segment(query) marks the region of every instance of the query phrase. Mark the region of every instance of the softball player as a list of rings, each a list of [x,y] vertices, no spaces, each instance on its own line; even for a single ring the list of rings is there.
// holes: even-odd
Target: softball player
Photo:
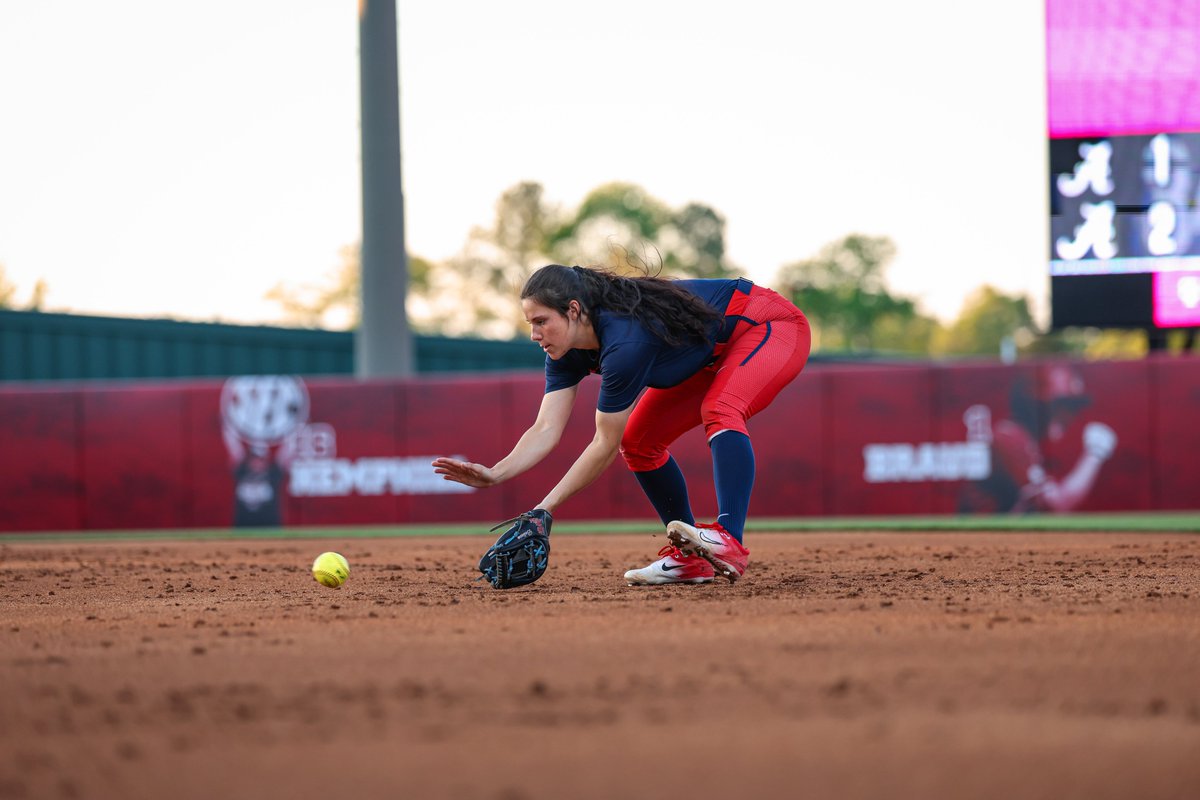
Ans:
[[[718,573],[732,582],[743,575],[750,555],[742,540],[754,477],[754,452],[745,422],[763,409],[802,371],[809,354],[811,339],[806,316],[778,293],[745,280],[668,280],[649,276],[623,277],[605,269],[548,265],[534,272],[520,293],[532,340],[546,351],[546,385],[538,416],[509,453],[492,467],[443,457],[432,462],[436,473],[477,489],[496,485],[533,467],[555,448],[567,423],[580,381],[591,372],[601,376],[593,440],[535,509],[549,514],[596,479],[620,453],[662,520],[670,542],[648,566],[624,573],[628,584],[709,583]],[[719,514],[711,524],[697,524],[691,510],[685,478],[667,448],[677,437],[702,424],[711,450]]]

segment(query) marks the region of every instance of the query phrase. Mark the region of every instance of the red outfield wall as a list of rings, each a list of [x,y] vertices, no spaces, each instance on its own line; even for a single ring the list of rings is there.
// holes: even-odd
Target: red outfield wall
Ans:
[[[305,381],[287,377],[244,377],[226,382],[100,385],[0,390],[0,531],[215,527],[243,524],[314,525],[500,521],[536,504],[590,439],[598,379],[585,379],[571,424],[556,452],[528,473],[494,489],[468,492],[433,475],[427,463],[435,455],[458,455],[489,464],[503,456],[534,418],[542,391],[541,375],[526,373],[389,382]],[[758,466],[751,516],[929,514],[958,512],[1187,509],[1200,507],[1200,363],[1182,358],[1124,362],[1047,362],[1014,365],[812,366],[751,424]],[[597,482],[559,511],[560,520],[654,518],[638,486],[619,460]],[[697,517],[710,518],[716,511],[707,447],[699,428],[676,443],[673,452],[687,474]]]

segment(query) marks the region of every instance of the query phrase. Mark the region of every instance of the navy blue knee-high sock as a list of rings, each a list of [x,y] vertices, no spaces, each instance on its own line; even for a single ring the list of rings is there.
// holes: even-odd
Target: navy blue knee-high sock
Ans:
[[[715,436],[710,442],[715,484],[719,513],[717,521],[738,541],[742,541],[746,517],[755,476],[755,460],[751,440],[746,434],[729,429]]]
[[[673,457],[669,457],[667,462],[659,469],[633,473],[664,524],[677,520],[691,524],[695,521],[691,510],[686,483],[683,474]]]

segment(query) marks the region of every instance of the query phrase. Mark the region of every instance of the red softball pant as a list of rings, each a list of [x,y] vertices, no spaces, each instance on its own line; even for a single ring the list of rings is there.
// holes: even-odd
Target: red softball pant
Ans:
[[[740,320],[716,361],[679,385],[666,389],[648,388],[638,401],[628,421],[621,445],[621,453],[628,467],[635,472],[651,471],[664,465],[669,457],[668,445],[687,431],[703,423],[707,440],[726,429],[747,434],[747,420],[768,406],[785,386],[798,376],[807,362],[811,345],[811,334],[807,319],[797,307],[779,294],[765,287],[753,286]]]

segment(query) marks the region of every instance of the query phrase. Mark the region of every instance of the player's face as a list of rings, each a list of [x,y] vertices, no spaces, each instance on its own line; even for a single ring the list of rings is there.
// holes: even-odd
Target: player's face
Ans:
[[[531,327],[531,340],[539,345],[551,359],[558,360],[571,349],[579,345],[578,305],[573,301],[567,315],[536,302],[529,298],[521,300],[525,318]]]

